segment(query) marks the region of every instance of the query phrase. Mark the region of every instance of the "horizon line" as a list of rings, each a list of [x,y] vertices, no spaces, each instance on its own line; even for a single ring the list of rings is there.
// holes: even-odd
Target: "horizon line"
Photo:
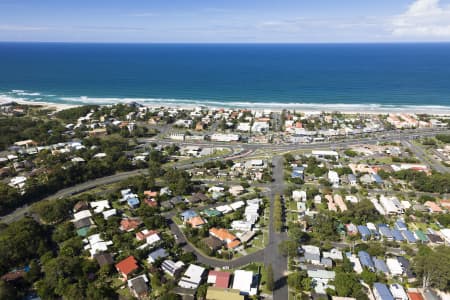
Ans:
[[[186,42],[133,42],[108,41],[104,42],[84,41],[0,41],[0,44],[12,43],[19,44],[106,44],[115,44],[155,45],[196,45],[194,44],[201,45],[334,45],[353,44],[357,45],[368,44],[374,45],[378,44],[382,45],[391,44],[450,44],[450,41],[374,41],[348,42],[344,41],[328,42],[234,42],[230,41],[216,42],[202,42],[198,41]]]

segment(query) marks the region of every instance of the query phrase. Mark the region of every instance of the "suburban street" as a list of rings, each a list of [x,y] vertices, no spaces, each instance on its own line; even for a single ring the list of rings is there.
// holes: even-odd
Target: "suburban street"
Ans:
[[[272,161],[273,167],[273,173],[272,175],[274,180],[272,183],[270,193],[270,208],[271,206],[270,214],[269,237],[269,243],[265,250],[264,261],[265,266],[272,265],[274,276],[275,288],[273,292],[273,299],[288,299],[288,291],[286,274],[287,270],[287,257],[280,254],[278,246],[281,242],[287,238],[287,233],[283,231],[280,233],[276,232],[273,223],[273,211],[275,195],[283,195],[284,191],[283,160],[282,156],[275,156]]]

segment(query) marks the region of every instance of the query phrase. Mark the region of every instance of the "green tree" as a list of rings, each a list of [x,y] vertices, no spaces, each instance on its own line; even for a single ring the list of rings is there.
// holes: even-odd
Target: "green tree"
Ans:
[[[275,287],[274,284],[274,276],[272,266],[273,265],[269,264],[266,269],[266,275],[267,277],[266,282],[266,286],[269,291],[273,291]]]

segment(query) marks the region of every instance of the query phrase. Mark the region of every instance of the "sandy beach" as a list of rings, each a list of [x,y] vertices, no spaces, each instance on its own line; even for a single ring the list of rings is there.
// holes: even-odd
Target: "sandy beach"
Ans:
[[[112,98],[93,98],[83,97],[70,99],[74,102],[77,98],[79,103],[60,103],[45,101],[31,101],[25,98],[7,95],[0,95],[0,105],[15,102],[19,104],[41,106],[47,109],[57,110],[57,111],[84,105],[111,105],[117,103],[130,103],[135,102],[150,108],[158,108],[162,107],[169,108],[185,109],[189,110],[198,107],[207,107],[211,109],[249,109],[255,111],[265,111],[280,112],[283,110],[287,110],[313,114],[323,112],[339,112],[347,114],[365,114],[369,115],[378,114],[403,113],[425,114],[439,116],[450,116],[450,106],[415,106],[411,105],[397,106],[392,106],[373,104],[362,105],[348,104],[331,104],[309,103],[265,103],[261,102],[257,103],[245,102],[238,103],[234,102],[219,106],[217,101],[193,101],[190,103],[185,100],[180,100],[179,104],[175,99],[167,99],[166,103],[163,99],[156,99],[152,103],[152,99]]]

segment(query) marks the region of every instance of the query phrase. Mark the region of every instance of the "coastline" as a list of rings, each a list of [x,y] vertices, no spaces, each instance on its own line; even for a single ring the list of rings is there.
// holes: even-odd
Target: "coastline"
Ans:
[[[19,104],[41,106],[45,108],[58,111],[74,107],[86,105],[111,105],[121,103],[138,103],[146,107],[153,108],[166,107],[164,108],[193,109],[197,107],[206,107],[212,109],[250,109],[254,111],[260,111],[269,110],[275,112],[280,112],[285,109],[298,111],[306,113],[333,112],[339,112],[347,114],[364,114],[371,115],[397,113],[408,113],[423,114],[441,116],[450,116],[450,106],[428,105],[391,105],[375,104],[371,103],[367,104],[327,103],[286,103],[282,102],[278,103],[272,102],[226,102],[179,99],[127,98],[104,98],[76,97],[63,97],[59,98],[70,103],[62,103],[54,101],[46,101],[41,98],[35,100],[11,95],[0,94],[0,105],[15,102]]]

